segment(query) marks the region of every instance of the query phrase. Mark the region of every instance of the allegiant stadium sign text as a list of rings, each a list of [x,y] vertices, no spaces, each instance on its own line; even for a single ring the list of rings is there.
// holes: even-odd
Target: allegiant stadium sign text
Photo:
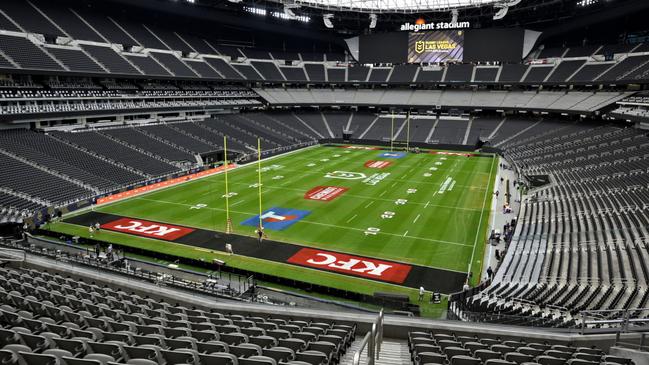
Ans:
[[[423,30],[432,30],[455,29],[463,29],[470,28],[470,22],[440,22],[436,23],[432,22],[434,23],[416,24],[406,23],[401,25],[400,30],[403,31],[412,31],[417,32]]]

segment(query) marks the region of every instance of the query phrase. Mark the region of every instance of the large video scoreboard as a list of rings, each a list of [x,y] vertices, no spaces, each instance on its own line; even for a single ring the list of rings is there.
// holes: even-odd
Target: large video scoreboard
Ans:
[[[507,28],[505,29],[457,29],[406,31],[374,34],[361,36],[358,40],[358,58],[360,63],[368,64],[385,63],[435,63],[458,62],[520,62],[524,57],[524,47],[526,30],[518,28]]]

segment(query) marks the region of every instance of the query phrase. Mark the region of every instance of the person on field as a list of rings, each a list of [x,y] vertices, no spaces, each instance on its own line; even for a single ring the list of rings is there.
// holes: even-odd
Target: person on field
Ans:
[[[257,231],[256,229],[257,236],[258,234],[258,239],[259,243],[262,243],[263,239],[265,235],[264,236],[264,231],[262,226],[258,226]]]
[[[419,301],[421,302],[424,298],[425,290],[423,286],[420,286],[419,291]]]

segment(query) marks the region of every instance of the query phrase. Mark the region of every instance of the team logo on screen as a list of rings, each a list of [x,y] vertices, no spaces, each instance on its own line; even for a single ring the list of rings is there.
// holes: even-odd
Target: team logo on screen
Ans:
[[[423,41],[417,41],[415,45],[415,51],[418,53],[423,53],[425,50],[425,42]]]
[[[411,266],[403,264],[375,259],[344,254],[340,253],[307,248],[303,248],[286,261],[292,264],[361,277],[400,284],[404,282],[411,270]]]
[[[151,238],[173,241],[178,239],[194,231],[194,229],[179,226],[136,219],[126,218],[123,218],[101,225],[101,228],[113,231],[141,236]]]
[[[333,200],[344,193],[349,189],[344,187],[330,186],[318,186],[305,193],[304,198],[309,200],[324,201],[329,201]]]
[[[305,217],[310,214],[310,211],[283,208],[279,207],[273,207],[263,212],[261,216],[261,220],[264,228],[272,230],[284,230]],[[260,215],[256,215],[240,223],[243,225],[256,227],[259,225]]]

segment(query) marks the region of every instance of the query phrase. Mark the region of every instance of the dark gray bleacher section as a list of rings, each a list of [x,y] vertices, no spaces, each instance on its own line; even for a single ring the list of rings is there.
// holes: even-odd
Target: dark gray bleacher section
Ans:
[[[280,131],[292,139],[290,142],[311,142],[318,139],[316,136],[290,113],[248,113],[247,116],[268,127],[276,131]]]
[[[280,69],[283,74],[287,80],[292,81],[290,80],[301,81],[306,81],[307,79],[304,68],[302,67],[298,67],[280,66]]]
[[[263,80],[263,78],[252,66],[245,64],[232,64],[232,66],[248,80]]]
[[[441,81],[443,74],[443,69],[441,70],[427,70],[421,69],[417,75],[417,77],[416,81],[419,82],[437,82]]]
[[[61,6],[56,6],[56,4],[51,4],[47,2],[39,2],[38,7],[47,14],[50,19],[51,19],[68,34],[74,39],[79,40],[83,40],[99,42],[105,42],[105,40],[85,23],[74,13],[68,8]]]
[[[409,83],[413,82],[418,69],[419,69],[418,65],[413,65],[407,64],[405,65],[397,65],[393,67],[393,70],[390,76],[389,82],[400,83]]]
[[[623,79],[625,74],[629,73],[633,70],[648,62],[649,62],[649,56],[630,56],[619,62],[596,80],[605,81],[617,81]]]
[[[313,129],[319,133],[325,138],[332,138],[325,126],[322,117],[321,113],[317,112],[305,112],[297,114],[298,117]]]
[[[218,79],[223,78],[215,70],[206,63],[202,61],[198,60],[184,60],[188,66],[202,77],[207,78],[213,78]]]
[[[496,131],[490,143],[494,146],[498,146],[502,142],[524,130],[529,127],[535,124],[537,120],[521,118],[513,117],[508,117],[503,125]]]
[[[329,127],[335,138],[343,138],[342,132],[346,127],[350,117],[350,113],[346,112],[330,112],[325,114],[325,118]]]
[[[179,58],[172,54],[167,53],[155,52],[151,52],[150,55],[162,64],[176,76],[185,77],[197,77],[196,73],[187,67]]]
[[[204,39],[192,35],[186,34],[181,34],[182,38],[194,49],[198,52],[204,54],[215,54],[215,52]]]
[[[144,74],[152,76],[171,76],[171,73],[170,73],[154,59],[147,55],[138,56],[126,54],[125,57],[132,63],[141,70]]]
[[[162,40],[167,47],[171,50],[181,51],[186,53],[194,51],[184,41],[179,38],[175,32],[164,29],[154,26],[147,26],[156,36]]]
[[[166,125],[154,125],[150,126],[143,126],[137,128],[148,134],[152,134],[162,139],[171,143],[171,144],[179,146],[187,150],[196,152],[197,153],[204,153],[214,151],[219,149],[218,145],[211,145],[198,140],[180,132]]]
[[[440,116],[434,131],[430,138],[430,143],[451,144],[462,144],[465,136],[468,124],[468,120],[453,120],[445,119],[444,116]]]
[[[82,11],[76,10],[77,13],[89,24],[110,42],[123,45],[140,45],[132,38],[121,29],[106,16],[99,13],[88,11]]]
[[[82,45],[82,48],[86,51],[112,73],[123,74],[140,74],[140,72],[134,68],[119,54],[111,48],[102,46],[90,45]]]
[[[117,128],[102,130],[101,133],[108,135],[114,138],[136,147],[147,151],[170,161],[182,161],[191,162],[195,161],[194,157],[191,153],[186,152],[139,132],[134,128]]]
[[[0,50],[9,57],[21,67],[24,68],[40,70],[62,70],[62,67],[48,55],[27,38],[0,34]]]
[[[91,191],[74,184],[64,179],[0,153],[0,166],[2,166],[3,172],[0,176],[0,186],[10,190],[22,193],[56,204],[61,204],[72,201],[81,197],[88,197],[92,195]]]
[[[299,54],[301,55],[303,61],[321,62],[324,61],[324,54],[322,53],[307,53],[303,52]]]
[[[7,68],[13,68],[16,67],[7,60],[7,59],[0,55],[0,67]]]
[[[10,31],[19,32],[21,31],[16,25],[7,18],[4,14],[0,13],[0,29],[2,30],[6,30]]]
[[[356,325],[336,323],[328,320],[303,318],[287,320],[277,317],[222,313],[211,308],[189,308],[163,300],[159,301],[124,292],[124,285],[101,286],[76,278],[67,278],[41,270],[0,268],[1,307],[0,311],[3,361],[13,365],[13,361],[32,365],[65,364],[105,364],[124,363],[144,365],[155,364],[227,364],[256,365],[282,364],[291,365],[318,364],[337,364],[355,339]]]
[[[479,82],[495,82],[498,74],[499,68],[497,67],[488,67],[490,68],[482,67],[476,67],[474,81]]]
[[[348,68],[347,73],[347,81],[358,81],[363,82],[367,80],[369,71],[370,71],[370,68],[365,66],[353,66]]]
[[[106,187],[103,180],[108,180],[114,183],[114,185],[124,185],[142,180],[142,176],[131,172],[123,168],[107,162],[93,155],[82,151],[56,139],[41,133],[28,132],[22,131],[12,131],[13,135],[9,134],[7,136],[14,139],[17,143],[79,169],[83,170],[96,177],[102,178],[93,182],[87,180],[89,184],[101,188]],[[83,181],[91,177],[78,175],[79,176],[71,176]]]
[[[28,32],[36,33],[53,36],[62,36],[66,35],[37,11],[26,1],[10,0],[3,0],[0,4],[0,9],[4,11],[7,15],[19,24],[24,29]]]
[[[46,144],[57,143],[46,136],[36,136],[35,133],[22,130],[11,130],[0,133],[1,148],[14,155],[43,167],[56,174],[58,173],[86,184],[98,189],[106,190],[118,187],[116,183],[100,175],[83,170],[74,164],[75,161],[65,160],[66,154],[52,153],[52,151],[48,154],[44,153],[43,146],[36,147],[35,143]],[[89,155],[85,157],[91,161],[96,159]],[[64,152],[59,150],[53,150],[57,152]],[[74,152],[82,154],[79,150]]]
[[[269,52],[253,48],[240,48],[240,50],[244,53],[247,58],[269,60],[271,59]]]
[[[29,212],[38,209],[45,208],[45,206],[41,204],[31,201],[21,197],[4,192],[0,191],[0,206],[1,208],[13,210],[14,209],[21,211],[25,211]]]
[[[553,69],[553,66],[531,66],[524,79],[523,82],[534,83],[538,83],[543,82]]]
[[[370,82],[387,82],[387,79],[392,69],[388,68],[372,68],[368,80]]]
[[[246,152],[250,152],[257,149],[257,137],[248,132],[233,126],[225,122],[223,119],[219,118],[211,119],[209,118],[202,121],[197,121],[196,124],[211,131],[213,133],[226,136],[230,146],[234,140],[235,145],[241,150]]]
[[[221,55],[232,58],[232,60],[236,60],[243,57],[242,53],[241,53],[237,47],[221,46],[216,46],[215,48]],[[213,42],[212,45],[214,45]]]
[[[564,60],[558,65],[549,77],[547,81],[550,82],[564,82],[580,68],[587,61],[583,60]]]
[[[104,69],[79,49],[67,48],[48,47],[46,50],[62,63],[71,71],[95,73],[107,73]]]
[[[342,82],[346,81],[345,74],[347,69],[343,68],[326,68],[328,82]]]
[[[324,65],[320,64],[316,64],[306,63],[304,66],[306,72],[308,76],[311,81],[325,81],[325,70]]]
[[[58,138],[72,142],[72,143],[90,150],[111,160],[133,168],[146,174],[152,176],[157,176],[164,175],[178,171],[175,167],[158,159],[154,158],[111,139],[97,132],[93,131],[89,132],[73,133],[57,132],[53,134]]]
[[[410,123],[410,128],[408,134],[407,125],[396,138],[398,140],[406,140],[409,133],[409,141],[425,143],[430,132],[435,122],[435,119],[429,119],[411,118]]]
[[[274,62],[268,61],[269,62],[261,61],[251,61],[251,65],[260,73],[265,80],[274,81],[278,81],[285,80],[277,67]]]
[[[632,49],[636,47],[636,44],[615,44],[613,45],[605,45],[599,50],[594,54],[599,55],[605,55],[610,54],[615,55],[613,54],[629,53]]]
[[[467,82],[471,81],[473,70],[473,65],[469,64],[451,64],[447,66],[447,70],[444,81],[449,82]]]
[[[290,145],[300,142],[289,134],[285,133],[282,128],[277,128],[273,126],[263,123],[263,119],[259,120],[256,117],[257,113],[246,114],[236,114],[220,117],[222,119],[235,126],[249,132],[254,136],[261,138],[262,142],[262,146],[268,146],[264,148],[272,148]]]
[[[504,64],[501,71],[500,76],[498,82],[520,82],[528,67],[527,65],[519,64]]]
[[[354,113],[350,125],[350,129],[353,133],[352,138],[358,139],[365,130],[369,127],[376,117],[373,113]]]
[[[604,64],[587,64],[582,67],[570,80],[572,82],[589,82],[595,80],[595,78],[610,68],[614,64],[608,63]]]
[[[238,73],[233,67],[221,58],[205,58],[205,61],[209,64],[221,74],[226,79],[239,80],[244,78]]]
[[[363,138],[369,140],[374,140],[389,141],[391,136],[392,126],[392,117],[379,117],[376,121],[366,133]],[[399,129],[403,124],[406,118],[402,116],[394,116],[394,130],[395,136]]]
[[[585,57],[593,55],[597,49],[601,46],[586,46],[582,47],[570,47],[566,54],[565,53],[564,58],[579,57]]]
[[[539,54],[537,58],[541,59],[546,58],[560,58],[566,50],[566,48],[544,48]]]
[[[175,128],[193,136],[199,137],[200,139],[208,141],[211,145],[217,145],[222,148],[224,144],[223,140],[224,134],[219,131],[214,129],[206,128],[200,124],[203,122],[192,122],[188,123],[177,123],[172,126]],[[245,151],[245,145],[236,139],[228,137],[227,145],[228,151],[234,150]]]
[[[138,43],[147,48],[159,49],[164,50],[168,49],[165,45],[140,23],[120,19],[116,19],[116,22],[122,26]]]
[[[467,145],[472,145],[476,143],[479,138],[484,141],[488,139],[493,132],[502,121],[501,117],[486,116],[484,117],[474,117],[471,124],[471,128],[466,142]]]

